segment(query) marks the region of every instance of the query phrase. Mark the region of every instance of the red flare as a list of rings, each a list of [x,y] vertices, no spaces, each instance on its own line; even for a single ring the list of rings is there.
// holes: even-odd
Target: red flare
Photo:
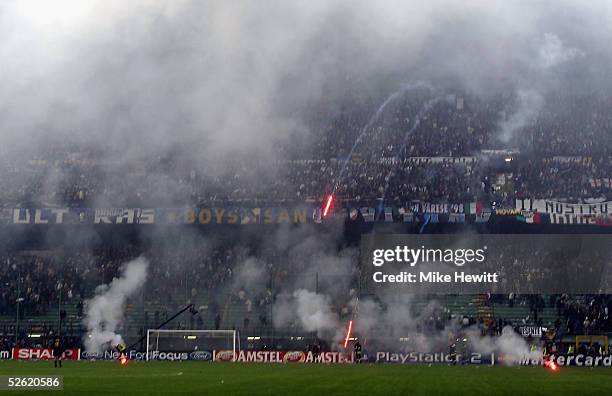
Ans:
[[[128,359],[127,358],[123,353],[119,359],[120,364],[123,366],[124,366],[128,363]]]
[[[558,366],[555,362],[551,360],[552,361],[546,361],[544,362],[544,366],[548,368],[553,372],[558,370]]]
[[[345,349],[348,347],[349,339],[350,339],[353,325],[353,321],[351,319],[348,323],[347,333],[344,342],[344,347]]]
[[[329,195],[323,212],[323,217],[326,217],[330,209],[334,198],[333,195]]]

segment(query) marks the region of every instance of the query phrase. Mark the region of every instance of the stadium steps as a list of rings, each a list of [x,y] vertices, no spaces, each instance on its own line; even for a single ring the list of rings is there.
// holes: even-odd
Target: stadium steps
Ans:
[[[503,318],[512,322],[520,322],[528,316],[530,316],[530,311],[528,307],[519,305],[515,305],[514,307],[510,307],[506,305],[500,305],[494,305],[494,316]]]
[[[558,315],[557,313],[557,309],[552,307],[548,307],[543,309],[543,311],[539,314],[542,319],[545,326],[552,327],[557,319],[563,321],[563,317]]]
[[[514,323],[519,324],[528,316],[533,320],[533,314],[528,306],[519,305],[512,307],[500,304],[496,304],[494,307],[494,315],[496,318],[501,317]],[[557,319],[561,319],[563,318],[557,315],[556,308],[546,307],[538,313],[538,318],[541,318],[543,326],[552,327]]]
[[[449,295],[445,297],[445,305],[448,310],[457,318],[462,317],[475,317],[477,313],[477,306],[474,304],[473,297],[469,295]]]
[[[244,302],[239,302],[237,303],[228,305],[225,314],[225,319],[222,325],[226,325],[230,329],[235,328],[241,330],[242,333],[254,332],[259,333],[268,331],[267,327],[270,326],[269,320],[267,325],[262,325],[259,319],[261,315],[269,316],[267,310],[257,305],[253,304],[251,312],[247,312]],[[245,330],[244,326],[244,319],[249,318],[249,325]]]

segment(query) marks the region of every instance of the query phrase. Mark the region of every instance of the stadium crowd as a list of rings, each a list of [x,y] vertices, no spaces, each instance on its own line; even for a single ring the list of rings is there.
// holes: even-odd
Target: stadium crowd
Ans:
[[[46,323],[43,331],[54,333],[58,331],[58,312],[62,317],[64,331],[82,335],[81,321],[87,308],[86,299],[92,296],[97,285],[111,282],[125,262],[137,257],[144,251],[151,263],[148,279],[142,292],[130,299],[128,305],[129,319],[123,324],[127,332],[133,333],[160,323],[187,304],[194,303],[199,313],[182,317],[171,326],[182,328],[208,329],[231,328],[264,332],[272,326],[273,318],[272,305],[284,289],[278,285],[292,284],[302,276],[303,262],[297,255],[267,247],[258,251],[242,249],[227,244],[215,248],[181,246],[177,248],[153,247],[146,249],[137,245],[99,249],[88,253],[24,252],[3,255],[0,270],[0,315],[3,319],[3,334],[10,332],[7,323],[12,323],[18,309],[22,321],[21,328],[23,339],[31,326],[25,318],[42,318],[35,324]],[[499,305],[513,307],[530,307],[527,317],[494,317],[494,322],[488,324],[488,331],[497,334],[506,325],[543,325],[540,313],[546,307],[555,309],[558,317],[555,326],[559,334],[598,334],[612,331],[612,322],[609,315],[612,299],[609,295],[592,296],[563,294],[546,297],[531,294],[491,295],[491,300]],[[417,329],[424,332],[442,329],[451,319],[451,312],[442,305],[423,318]],[[350,317],[353,309],[346,300],[335,300],[333,310],[340,319]],[[327,286],[314,284],[314,279],[305,279],[302,286],[306,288]],[[466,316],[464,320],[470,325],[479,322],[479,318]],[[290,323],[287,331],[295,331],[299,327],[297,323]]]
[[[404,91],[381,108],[359,101],[343,109],[327,124],[317,126],[315,146],[304,152],[278,147],[283,156],[267,162],[259,158],[234,159],[214,168],[208,165],[197,167],[182,159],[180,152],[139,162],[137,166],[115,167],[100,152],[84,151],[78,147],[50,146],[34,158],[3,156],[0,174],[0,206],[91,206],[95,205],[138,206],[163,206],[233,202],[319,202],[336,187],[339,198],[350,201],[370,201],[382,198],[397,201],[421,200],[439,202],[493,200],[495,187],[503,184],[508,193],[503,201],[511,202],[513,197],[556,198],[574,201],[610,199],[611,193],[612,148],[611,117],[606,110],[612,102],[611,98],[550,98],[539,114],[527,120],[524,127],[513,131],[509,143],[503,139],[504,122],[511,116],[517,100],[516,95],[507,95],[484,100],[461,93],[441,94],[426,86]],[[500,167],[497,161],[511,156],[515,161]],[[441,161],[422,158],[446,159]]]
[[[41,318],[33,323],[45,322],[45,332],[58,332],[58,312],[64,311],[63,331],[69,325],[74,332],[83,332],[81,321],[87,309],[87,299],[93,296],[97,285],[111,282],[119,273],[124,264],[142,254],[149,259],[148,278],[142,291],[128,302],[129,319],[123,325],[129,334],[139,329],[156,326],[187,304],[195,304],[198,314],[182,316],[174,326],[181,328],[212,329],[226,328],[255,329],[267,329],[272,325],[271,306],[281,289],[275,286],[293,280],[302,262],[299,258],[269,247],[259,251],[257,257],[252,256],[253,252],[227,242],[214,248],[204,246],[154,247],[146,248],[138,243],[92,250],[86,253],[49,251],[23,252],[3,255],[0,270],[0,318],[4,319],[3,335],[8,331],[6,325],[15,326],[15,315],[20,315],[22,337],[28,332],[28,320]],[[340,305],[335,308],[339,314],[348,315],[347,305]]]
[[[401,205],[413,201],[459,203],[481,201],[514,208],[514,198],[555,198],[577,203],[612,199],[612,114],[609,110],[612,98],[552,98],[505,142],[504,127],[518,105],[516,96],[509,94],[484,100],[462,93],[442,94],[424,85],[392,95],[382,107],[373,100],[359,100],[340,109],[334,118],[315,132],[315,148],[300,154],[285,147],[278,150],[288,155],[270,162],[249,159],[230,161],[213,170],[191,166],[174,154],[141,162],[138,167],[117,168],[108,164],[104,155],[77,147],[48,147],[35,158],[0,157],[0,208],[50,206],[97,207],[180,207],[189,205],[234,203],[243,204],[322,202],[329,191],[336,191],[339,200],[354,203],[371,203],[381,199]],[[264,328],[272,325],[271,307],[279,292],[279,287],[300,271],[304,261],[283,251],[228,245],[211,248],[188,246],[179,249],[162,246],[147,248],[128,244],[89,251],[1,251],[0,256],[0,317],[7,318],[16,315],[31,317],[51,315],[48,331],[56,331],[54,315],[71,306],[74,310],[63,316],[77,328],[96,285],[110,282],[122,264],[144,252],[151,261],[151,277],[141,295],[130,303],[130,309],[143,311],[138,323],[125,324],[143,328],[162,321],[185,304],[195,303],[200,313],[182,320],[180,326],[200,328]],[[532,313],[525,322],[538,324],[538,313],[545,305],[558,308],[560,332],[587,334],[612,330],[608,314],[610,298],[564,295],[549,303],[522,296],[510,298],[507,304],[529,303]],[[423,325],[426,329],[440,326],[446,319],[446,311],[439,311]],[[333,308],[341,317],[351,315],[351,307],[342,302]],[[543,265],[542,270],[529,276],[548,279],[553,269]],[[244,278],[244,264],[253,259],[254,273]],[[509,320],[499,317],[492,328],[500,330]],[[523,271],[520,261],[506,271]],[[472,324],[478,318],[466,318]]]

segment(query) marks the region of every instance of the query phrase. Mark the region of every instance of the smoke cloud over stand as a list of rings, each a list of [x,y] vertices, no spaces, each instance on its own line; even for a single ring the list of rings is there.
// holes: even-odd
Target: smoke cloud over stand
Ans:
[[[138,292],[145,282],[147,275],[148,262],[145,258],[140,257],[124,265],[121,277],[113,279],[112,283],[98,286],[94,297],[86,302],[86,313],[84,321],[87,331],[84,341],[85,348],[89,352],[101,352],[109,345],[114,346],[123,342],[122,335],[115,333],[124,315],[125,304],[128,298]]]
[[[14,158],[31,158],[53,146],[86,146],[107,158],[107,179],[120,178],[123,171],[152,158],[175,154],[187,170],[207,166],[208,174],[224,167],[234,153],[250,153],[259,159],[279,159],[275,144],[289,144],[298,137],[304,152],[317,137],[309,119],[323,120],[343,104],[341,99],[351,92],[360,92],[360,96],[383,99],[407,81],[456,81],[464,89],[488,96],[510,89],[514,93],[531,87],[542,97],[567,89],[569,72],[574,83],[601,90],[608,86],[610,23],[610,12],[603,1],[582,2],[566,0],[533,4],[502,1],[447,1],[417,2],[309,1],[307,6],[298,2],[267,1],[233,7],[224,1],[132,1],[62,0],[53,2],[26,0],[0,3],[0,57],[4,58],[0,109],[5,127],[0,136],[0,146]],[[504,136],[524,124],[520,113],[499,127]],[[572,26],[590,26],[588,33]]]

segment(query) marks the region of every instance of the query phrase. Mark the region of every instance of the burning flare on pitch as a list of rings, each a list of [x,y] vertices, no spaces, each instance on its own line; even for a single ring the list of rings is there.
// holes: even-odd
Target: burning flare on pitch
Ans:
[[[558,366],[555,361],[549,360],[551,361],[545,360],[544,362],[544,366],[548,368],[549,370],[554,372],[558,370]]]

